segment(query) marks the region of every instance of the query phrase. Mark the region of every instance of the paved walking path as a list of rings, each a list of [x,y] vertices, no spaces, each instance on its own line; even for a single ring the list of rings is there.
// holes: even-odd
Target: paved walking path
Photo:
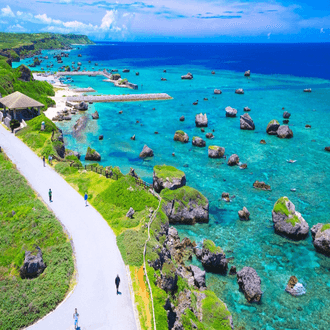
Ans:
[[[61,177],[50,166],[43,167],[42,160],[35,155],[24,143],[0,125],[0,145],[12,161],[29,182],[33,188],[42,198],[66,228],[71,236],[74,244],[78,274],[78,282],[72,294],[50,314],[28,329],[35,330],[62,330],[73,329],[73,317],[74,309],[78,308],[79,318],[79,325],[81,330],[104,330],[108,329],[119,330],[135,330],[136,326],[128,284],[128,279],[124,264],[116,244],[116,237],[102,216],[91,206],[85,207],[84,199]],[[121,295],[116,296],[115,279],[117,272],[121,278],[120,289]],[[50,187],[53,192],[53,204],[48,201],[48,191]]]

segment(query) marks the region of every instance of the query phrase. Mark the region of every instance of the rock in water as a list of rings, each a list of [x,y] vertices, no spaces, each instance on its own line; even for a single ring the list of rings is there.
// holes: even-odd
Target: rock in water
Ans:
[[[223,157],[225,152],[225,148],[218,146],[209,146],[208,149],[208,157],[211,158],[221,158]]]
[[[186,182],[186,177],[184,172],[179,170],[172,166],[164,165],[156,165],[155,167],[154,165],[153,180],[153,186],[156,192],[160,194],[161,190],[166,189],[174,190],[179,188],[185,186]]]
[[[251,303],[255,302],[259,303],[261,300],[262,295],[261,286],[261,280],[256,271],[256,270],[250,267],[244,267],[242,270],[237,273],[237,281],[239,285],[240,290],[242,290],[244,294],[247,301]]]
[[[99,140],[103,140],[104,136],[102,135],[100,135],[99,138]]]
[[[233,267],[232,265],[229,271],[229,275],[236,275],[237,273],[236,266],[233,265]]]
[[[214,94],[222,94],[222,91],[218,89],[215,89],[214,92]]]
[[[284,196],[279,199],[275,204],[272,213],[272,217],[274,225],[275,233],[294,240],[301,240],[307,237],[309,230],[308,224],[298,211],[296,211],[294,205],[288,198]]]
[[[181,79],[186,79],[190,80],[193,79],[193,75],[189,72],[185,75],[181,76]]]
[[[253,121],[249,115],[250,114],[245,113],[244,115],[240,116],[240,129],[245,130],[253,130],[255,129],[255,125]]]
[[[180,122],[181,120],[182,122],[185,121],[185,117],[183,116],[181,116],[180,118]]]
[[[184,186],[180,188],[175,190],[165,189],[161,191],[161,196],[164,202],[164,210],[168,218],[170,223],[187,224],[194,224],[198,222],[207,223],[209,220],[209,203],[208,199],[195,189],[190,187]]]
[[[35,248],[38,250],[37,256],[33,255],[31,251],[25,251],[25,257],[23,265],[20,269],[20,275],[22,279],[29,278],[34,278],[38,276],[43,272],[46,267],[46,266],[43,261],[42,250],[38,247]]]
[[[253,186],[254,188],[264,190],[269,191],[271,190],[271,186],[262,181],[259,182],[257,179],[253,184]]]
[[[252,110],[248,107],[244,107],[243,110],[243,111],[248,112]]]
[[[288,119],[290,118],[291,114],[289,112],[285,111],[283,114],[283,118]]]
[[[220,247],[216,246],[214,242],[211,240],[204,240],[203,245],[202,251],[201,252],[196,254],[199,260],[200,259],[205,270],[210,272],[217,273],[226,274],[228,269],[228,264],[225,253],[223,251]]]
[[[293,137],[293,133],[291,129],[287,126],[283,126],[283,125],[279,127],[276,133],[279,138],[291,138]]]
[[[245,71],[244,76],[249,77],[250,77],[250,73],[251,75],[250,70],[246,70],[248,71]]]
[[[195,121],[196,127],[206,127],[208,126],[208,122],[207,115],[205,114],[200,113],[195,116]]]
[[[237,154],[232,154],[234,155],[231,155],[227,163],[229,166],[233,166],[238,165],[239,161],[239,158]]]
[[[153,150],[146,145],[145,144],[140,154],[139,155],[140,159],[141,158],[153,157],[154,155]]]
[[[131,206],[128,212],[127,211],[126,217],[131,218],[133,218],[133,216],[135,212],[133,208]]]
[[[85,156],[85,160],[98,161],[102,160],[101,159],[101,155],[95,150],[89,147],[88,148]]]
[[[250,213],[244,205],[243,210],[238,211],[238,213],[240,220],[245,221],[251,220],[250,219]]]
[[[275,120],[271,120],[268,124],[266,130],[267,134],[272,135],[276,135],[277,133],[277,131],[280,126],[279,122],[278,121],[274,119]]]
[[[306,293],[306,291],[304,287],[300,282],[299,284],[297,277],[295,276],[291,276],[288,283],[286,288],[285,291],[289,293],[293,296],[298,296]]]
[[[237,94],[244,94],[244,91],[241,87],[240,89],[236,89],[235,92]]]
[[[84,111],[88,110],[88,104],[84,102],[80,102],[79,104],[75,104],[74,107],[76,109],[80,111]]]
[[[192,144],[197,147],[205,147],[206,145],[206,143],[202,138],[194,136],[192,140]]]
[[[194,278],[195,285],[199,288],[201,288],[206,287],[205,276],[205,271],[202,271],[199,267],[192,265],[190,266],[193,274]]]
[[[88,118],[87,116],[83,116],[79,118],[76,123],[73,127],[73,135],[76,136],[80,134],[82,130],[86,128],[87,124]]]
[[[237,113],[237,110],[229,106],[225,108],[226,113],[226,117],[236,117]]]
[[[210,139],[214,138],[214,135],[211,133],[207,133],[206,136],[206,138]]]
[[[329,257],[330,257],[330,224],[328,224],[318,223],[312,227],[311,232],[314,246],[317,251]]]
[[[92,114],[92,118],[95,119],[99,119],[99,115],[97,111],[96,111]]]
[[[189,136],[184,131],[180,130],[178,130],[177,132],[176,130],[174,137],[174,141],[178,141],[183,143],[187,143],[189,140]]]

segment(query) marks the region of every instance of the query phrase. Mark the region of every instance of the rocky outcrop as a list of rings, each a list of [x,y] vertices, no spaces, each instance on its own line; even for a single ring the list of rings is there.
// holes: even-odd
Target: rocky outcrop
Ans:
[[[99,119],[99,115],[97,111],[96,111],[91,115],[93,119]]]
[[[253,187],[257,189],[266,190],[264,191],[269,191],[271,190],[271,186],[262,181],[260,181],[256,180],[253,184]]]
[[[79,135],[79,134],[82,130],[86,128],[88,119],[87,116],[83,116],[79,118],[76,123],[73,127],[73,135],[75,136]]]
[[[287,126],[282,125],[282,126],[279,127],[276,133],[279,138],[291,138],[293,137],[293,133],[291,129]]]
[[[245,113],[244,115],[240,116],[240,129],[245,130],[253,130],[255,129],[255,125],[253,121],[249,115],[250,114]]]
[[[295,210],[295,205],[286,197],[281,197],[275,204],[272,213],[272,219],[274,225],[275,233],[288,238],[295,240],[301,240],[307,237],[309,230],[308,224],[305,220],[300,213]]]
[[[196,127],[206,127],[208,126],[208,122],[207,115],[205,114],[200,113],[195,116],[195,121]]]
[[[133,216],[135,212],[133,208],[131,206],[130,208],[126,215],[127,218],[133,218]]]
[[[193,79],[193,75],[189,72],[185,75],[182,75],[181,78],[182,79],[190,80]]]
[[[262,294],[261,287],[261,280],[256,271],[256,270],[250,267],[244,267],[242,270],[237,273],[237,281],[239,285],[240,290],[242,290],[244,294],[247,301],[251,303],[255,302],[258,303],[261,301]]]
[[[127,174],[137,179],[139,179],[138,175],[136,173],[134,168],[130,168],[130,172]]]
[[[192,140],[192,144],[197,147],[205,147],[206,145],[206,143],[202,138],[194,136]]]
[[[167,189],[162,190],[161,195],[163,199],[164,203],[164,210],[168,218],[170,223],[189,224],[194,224],[198,222],[204,223],[209,221],[209,200],[198,191],[190,187],[184,186],[174,191]]]
[[[181,116],[179,120],[182,122],[185,121],[185,117],[183,116]]]
[[[285,111],[283,114],[283,118],[288,119],[290,118],[291,114],[289,112]]]
[[[161,276],[158,280],[158,281],[157,285],[165,291],[168,292],[172,292],[172,293],[177,289],[177,285],[178,277],[175,271],[175,267],[174,267],[173,263],[169,263],[165,262],[162,267],[161,272]]]
[[[250,73],[251,75],[250,70],[246,70],[248,71],[245,71],[244,76],[249,77],[250,77]]]
[[[215,138],[214,137],[214,135],[213,134],[209,132],[209,133],[206,134],[206,138],[211,139]]]
[[[314,246],[317,251],[325,255],[330,257],[330,224],[328,224],[318,223],[312,227],[311,231],[313,243]]]
[[[101,159],[101,155],[95,150],[89,147],[88,148],[85,156],[85,160],[98,161],[102,160]]]
[[[233,154],[233,156],[232,154],[228,160],[227,164],[230,166],[234,166],[239,164],[239,158],[237,154]]]
[[[245,206],[244,206],[242,210],[238,211],[239,219],[243,221],[246,221],[250,220],[250,213]]]
[[[286,287],[285,291],[289,293],[293,296],[298,296],[306,293],[306,291],[304,287],[300,282],[299,284],[297,277],[295,276],[291,276]]]
[[[23,81],[28,82],[32,80],[34,80],[31,70],[26,66],[24,65],[20,65],[17,70],[19,71],[19,77],[18,79]]]
[[[25,257],[23,265],[20,269],[20,275],[22,279],[30,278],[34,278],[42,274],[46,266],[43,261],[43,257],[41,249],[39,247],[35,247],[38,251],[36,256],[32,255],[32,251],[25,251]]]
[[[214,94],[222,94],[222,91],[219,89],[215,89],[214,92]]]
[[[225,108],[226,113],[226,117],[236,117],[237,113],[237,109],[232,108],[232,107],[229,106]]]
[[[196,287],[201,288],[207,287],[206,286],[205,275],[205,271],[202,271],[199,267],[192,265],[190,266],[193,274],[194,280]]]
[[[201,251],[197,251],[196,256],[201,261],[204,268],[207,271],[215,273],[226,274],[228,269],[228,263],[225,254],[221,248],[215,245],[215,243],[211,240],[204,240],[202,249],[194,249]]]
[[[252,110],[248,107],[244,107],[243,110],[243,111],[248,112]]]
[[[228,192],[223,192],[221,196],[221,198],[227,202],[230,202],[230,196]]]
[[[141,158],[153,157],[154,155],[153,150],[146,145],[145,144],[140,154],[139,155],[140,159]]]
[[[179,170],[172,166],[164,165],[158,165],[154,167],[153,178],[153,186],[156,192],[158,193],[162,191],[163,189],[167,189],[174,190],[179,188],[185,186],[186,182],[186,177],[184,172]]]
[[[223,157],[225,152],[225,148],[218,146],[209,146],[208,149],[208,157],[211,158],[221,158]]]
[[[271,120],[268,124],[266,130],[267,134],[272,135],[276,135],[277,133],[277,131],[280,126],[279,122],[278,121],[274,119],[275,120]]]
[[[174,137],[174,141],[178,141],[183,143],[187,143],[189,140],[189,136],[184,131],[180,130],[178,130],[177,132],[176,130]]]
[[[330,146],[326,147],[325,146],[324,150],[330,152]]]
[[[57,141],[53,143],[53,146],[55,150],[60,158],[64,158],[65,156],[65,147],[64,143],[60,141]]]
[[[244,94],[244,91],[241,87],[240,89],[236,89],[235,92],[237,94]]]
[[[84,111],[88,110],[88,103],[84,102],[80,102],[79,104],[75,104],[74,107],[76,109],[80,111]]]

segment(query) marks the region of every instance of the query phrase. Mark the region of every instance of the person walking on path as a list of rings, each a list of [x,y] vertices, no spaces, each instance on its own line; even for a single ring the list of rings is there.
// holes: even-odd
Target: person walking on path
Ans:
[[[78,323],[79,315],[77,311],[77,308],[75,308],[75,311],[73,315],[75,329],[79,328],[78,327]]]
[[[52,156],[50,155],[48,156],[49,164],[52,165]]]
[[[45,157],[44,155],[42,159],[43,161],[43,165],[45,168]]]
[[[52,191],[50,188],[48,193],[49,195],[49,201],[52,202]]]
[[[116,292],[118,296],[119,290],[118,292],[120,282],[120,279],[118,273],[117,276],[115,279],[116,290],[117,292]]]
[[[85,206],[88,206],[87,203],[88,196],[87,191],[84,196],[85,204]]]

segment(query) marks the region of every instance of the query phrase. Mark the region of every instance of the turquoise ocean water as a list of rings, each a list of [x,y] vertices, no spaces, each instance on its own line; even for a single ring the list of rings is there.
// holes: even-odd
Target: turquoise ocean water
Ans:
[[[286,72],[267,74],[255,64],[242,70],[230,70],[230,60],[223,61],[211,67],[207,54],[195,59],[190,55],[188,65],[181,59],[175,66],[173,58],[167,58],[165,54],[145,56],[131,55],[118,58],[111,53],[126,45],[100,45],[71,50],[69,58],[64,58],[64,64],[81,61],[84,69],[118,69],[122,76],[139,85],[139,91],[116,88],[110,83],[104,82],[102,77],[74,77],[74,87],[93,87],[97,94],[116,94],[165,92],[173,96],[172,100],[164,101],[92,104],[86,115],[98,110],[100,117],[98,121],[89,120],[88,129],[78,141],[71,136],[72,127],[80,115],[73,116],[72,122],[57,123],[63,130],[67,147],[84,155],[89,144],[102,155],[101,165],[117,165],[126,174],[132,166],[145,181],[152,182],[153,165],[167,163],[186,172],[187,184],[201,191],[210,200],[210,223],[191,226],[176,226],[181,237],[187,236],[200,244],[206,238],[212,239],[226,251],[227,257],[233,257],[228,267],[235,265],[239,271],[244,266],[254,267],[261,278],[263,294],[261,305],[247,303],[243,294],[239,292],[236,277],[207,274],[207,283],[226,304],[233,315],[235,327],[241,326],[248,329],[329,329],[330,297],[330,259],[315,252],[310,236],[302,242],[293,242],[274,234],[271,213],[274,204],[279,197],[286,196],[292,201],[311,227],[318,222],[329,222],[330,153],[324,152],[324,147],[330,145],[330,81],[323,75],[308,77],[293,76],[288,62]],[[191,141],[193,136],[200,136],[206,140],[206,145],[217,145],[225,148],[227,157],[234,153],[238,154],[242,163],[249,165],[246,170],[227,166],[225,159],[216,160],[207,158],[207,148],[192,147]],[[266,134],[265,130],[269,120],[278,119],[281,123],[283,111],[291,112],[289,125],[295,135],[292,140],[282,140]],[[284,291],[289,278],[294,274],[306,289],[306,294],[295,298]],[[245,106],[251,107],[250,115],[255,123],[256,131],[241,131],[239,125],[239,118]],[[210,123],[203,134],[195,125],[195,115],[202,112],[207,114]],[[138,157],[144,143],[153,148],[155,156],[151,159],[143,161]],[[179,129],[184,130],[189,136],[191,142],[184,144],[173,141],[174,132]],[[252,187],[254,180],[264,181],[272,186],[272,192],[258,191]],[[237,213],[245,205],[251,213],[250,222],[240,222]],[[238,118],[225,118],[225,106],[231,106],[238,110]],[[221,200],[222,191],[236,197],[229,204]],[[194,76],[193,80],[181,80],[180,76],[190,71]],[[233,92],[238,88],[244,88],[245,94],[240,96]],[[209,140],[204,137],[207,132],[213,132],[215,139]],[[248,69],[252,70],[250,79],[243,76],[243,72]],[[233,52],[232,61],[244,64]],[[212,94],[216,87],[224,92],[220,95]],[[312,93],[303,93],[303,88],[312,88]],[[287,163],[287,159],[296,159],[297,163]],[[98,141],[99,134],[104,134],[104,140]],[[124,68],[130,69],[130,73],[121,73]],[[178,121],[181,115],[185,116],[185,122]],[[59,66],[50,57],[55,69]],[[266,145],[259,144],[261,139],[266,140]],[[42,52],[51,56],[54,51]],[[136,141],[129,140],[135,133]],[[306,124],[311,125],[311,129],[305,129]],[[168,81],[161,81],[160,77],[165,77]],[[77,57],[78,52],[82,54],[82,58]],[[199,105],[192,105],[197,99]],[[211,57],[214,64],[214,52]],[[298,64],[292,62],[292,68]],[[155,59],[162,56],[161,61]]]

